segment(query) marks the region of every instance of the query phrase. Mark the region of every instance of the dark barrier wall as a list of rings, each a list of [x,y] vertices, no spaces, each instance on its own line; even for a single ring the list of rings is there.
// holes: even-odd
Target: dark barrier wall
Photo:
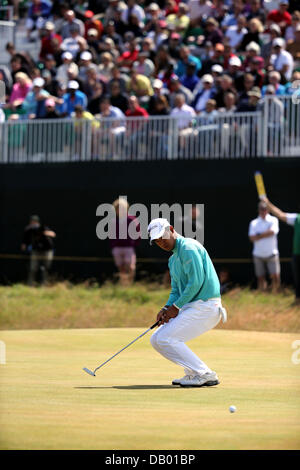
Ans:
[[[254,277],[251,260],[252,246],[248,239],[248,227],[250,220],[256,217],[258,199],[253,175],[256,170],[262,171],[270,200],[286,211],[299,212],[300,158],[202,161],[107,162],[52,164],[3,165],[0,168],[0,187],[1,215],[0,224],[1,282],[12,282],[25,280],[25,261],[17,257],[21,255],[20,246],[23,230],[30,214],[39,214],[43,221],[57,232],[55,256],[62,257],[54,262],[53,271],[57,276],[75,280],[93,277],[102,281],[115,270],[111,260],[95,261],[95,257],[110,258],[109,242],[97,240],[96,226],[100,219],[96,215],[96,209],[99,204],[106,202],[110,203],[120,195],[127,195],[129,203],[144,203],[149,209],[151,203],[205,203],[205,245],[218,268],[225,263],[230,269],[235,281],[243,283],[252,282]],[[160,273],[165,271],[167,256],[156,247],[150,247],[147,241],[142,241],[137,253],[140,258],[162,258],[162,263],[144,261],[138,265],[139,277],[145,272]],[[283,279],[286,283],[291,282],[291,273],[288,259],[291,255],[293,229],[281,223],[279,237],[280,256],[287,261],[282,263]]]

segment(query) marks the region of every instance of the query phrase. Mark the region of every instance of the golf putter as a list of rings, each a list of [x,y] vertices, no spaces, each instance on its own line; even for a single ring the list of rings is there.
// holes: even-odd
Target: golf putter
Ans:
[[[110,361],[124,350],[127,348],[139,339],[145,335],[151,330],[155,328],[159,323],[159,321],[158,321],[154,324],[143,333],[140,335],[135,339],[107,360],[100,365],[93,371],[87,368],[83,368],[83,370],[87,373],[92,376],[96,376],[95,372],[102,367],[107,363]]]

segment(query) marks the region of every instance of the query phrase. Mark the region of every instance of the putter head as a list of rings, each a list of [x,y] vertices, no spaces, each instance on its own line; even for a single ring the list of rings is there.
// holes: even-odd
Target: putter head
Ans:
[[[95,376],[95,373],[90,370],[86,368],[83,368],[84,371],[90,375]]]

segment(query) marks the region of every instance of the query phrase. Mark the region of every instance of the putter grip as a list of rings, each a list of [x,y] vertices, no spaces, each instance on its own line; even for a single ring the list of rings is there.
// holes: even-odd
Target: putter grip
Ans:
[[[157,325],[158,327],[159,322],[158,320],[157,322],[150,327],[150,329],[154,329]]]

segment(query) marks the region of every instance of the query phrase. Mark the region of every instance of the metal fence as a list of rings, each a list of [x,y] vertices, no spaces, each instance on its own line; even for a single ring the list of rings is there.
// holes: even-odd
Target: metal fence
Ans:
[[[0,125],[0,163],[52,162],[129,160],[136,161],[142,160],[205,159],[235,158],[300,156],[300,111],[299,104],[293,102],[290,96],[279,98],[266,97],[259,111],[243,113],[219,113],[216,117],[198,116],[192,119],[185,116],[150,116],[146,118],[136,118],[113,119],[107,118],[88,120],[67,119],[9,120]]]

